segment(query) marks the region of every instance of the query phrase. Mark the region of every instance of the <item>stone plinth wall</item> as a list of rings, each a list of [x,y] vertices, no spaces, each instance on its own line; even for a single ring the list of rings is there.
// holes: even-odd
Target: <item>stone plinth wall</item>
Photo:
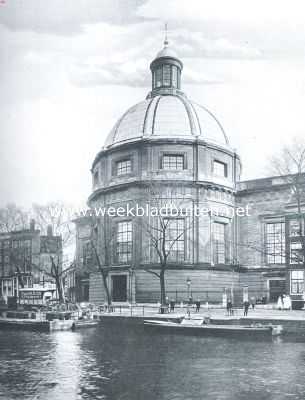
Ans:
[[[199,298],[202,303],[207,301],[210,303],[221,303],[223,294],[225,289],[228,296],[233,292],[234,305],[241,305],[243,300],[243,288],[248,285],[249,296],[261,297],[267,295],[267,280],[261,272],[245,272],[241,273],[228,271],[212,270],[166,270],[166,289],[168,298],[178,302],[187,301],[190,294],[194,301]],[[134,271],[132,281],[132,285],[128,285],[128,291],[127,295],[128,299],[134,298],[137,303],[156,303],[160,301],[160,288],[159,279],[152,274],[142,270]],[[102,279],[100,274],[90,274],[89,302],[100,304],[104,303],[106,299]],[[191,283],[188,290],[187,280],[189,279]]]

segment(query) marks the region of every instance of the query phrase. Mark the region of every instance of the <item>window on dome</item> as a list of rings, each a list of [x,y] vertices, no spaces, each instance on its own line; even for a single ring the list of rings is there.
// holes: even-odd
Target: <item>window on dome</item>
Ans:
[[[219,161],[218,160],[214,160],[213,165],[213,172],[214,176],[221,177],[227,177],[228,173],[227,168],[227,164]]]
[[[166,154],[162,156],[162,169],[169,170],[183,170],[184,168],[184,155]]]
[[[157,88],[162,86],[162,67],[160,67],[155,70],[155,87],[157,87]]]
[[[171,80],[171,74],[170,65],[165,64],[163,67],[163,86],[170,86]]]
[[[116,164],[116,170],[117,176],[125,175],[131,173],[131,161],[130,159],[126,159],[124,160],[118,161]]]
[[[177,77],[178,70],[176,66],[172,66],[172,85],[173,87],[177,87],[178,80]]]

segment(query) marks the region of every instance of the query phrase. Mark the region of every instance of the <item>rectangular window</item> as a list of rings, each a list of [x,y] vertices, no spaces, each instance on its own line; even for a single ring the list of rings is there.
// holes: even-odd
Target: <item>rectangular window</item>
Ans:
[[[170,76],[171,74],[170,67],[171,69],[170,65],[163,65],[163,86],[170,86]]]
[[[304,235],[304,230],[303,221],[301,220],[294,219],[289,221],[289,233],[290,237],[299,237],[303,235]]]
[[[267,258],[267,264],[285,264],[285,222],[279,222],[277,223],[266,223],[266,247],[265,249]]]
[[[5,240],[4,243],[4,248],[8,249],[10,246],[9,247],[10,242],[7,240]]]
[[[172,85],[173,87],[177,87],[177,71],[178,71],[176,66],[172,66]]]
[[[218,160],[214,160],[213,165],[213,174],[218,177],[227,177],[227,164],[219,161]]]
[[[172,262],[180,262],[184,261],[185,257],[185,220],[182,218],[173,218],[169,219],[164,219],[165,233],[165,249],[168,255],[168,260]]]
[[[31,240],[25,240],[24,243],[24,247],[29,248],[31,247]]]
[[[132,221],[125,221],[121,222],[117,222],[116,242],[116,252],[117,262],[123,264],[130,263],[132,258]]]
[[[131,173],[131,160],[129,159],[125,159],[127,160],[122,160],[117,162],[116,165],[116,171],[118,176],[125,175]]]
[[[226,258],[226,242],[225,229],[226,225],[222,223],[214,222],[213,225],[213,231],[214,253],[214,263],[217,264],[225,264]]]
[[[162,83],[162,67],[158,68],[157,68],[155,72],[155,86],[156,88],[161,87]]]
[[[291,294],[303,294],[304,290],[304,271],[300,270],[299,271],[295,270],[297,271],[291,271]]]
[[[162,160],[162,169],[169,170],[183,170],[184,168],[184,155],[174,155],[166,154],[168,155],[163,155]]]
[[[304,253],[302,248],[302,244],[299,242],[293,242],[291,243],[290,244],[290,264],[302,264],[304,259]]]

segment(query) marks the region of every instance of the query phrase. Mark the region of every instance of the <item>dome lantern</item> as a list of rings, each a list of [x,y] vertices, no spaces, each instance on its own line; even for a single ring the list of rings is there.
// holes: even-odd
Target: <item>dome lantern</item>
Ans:
[[[150,67],[152,74],[152,95],[171,93],[176,90],[180,90],[181,86],[181,72],[183,68],[183,64],[179,59],[176,54],[169,45],[168,39],[166,35],[164,42],[164,47],[157,55],[150,65]]]

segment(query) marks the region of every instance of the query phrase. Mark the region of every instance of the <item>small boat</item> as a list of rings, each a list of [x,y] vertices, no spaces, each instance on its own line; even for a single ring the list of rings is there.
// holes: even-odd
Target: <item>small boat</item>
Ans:
[[[211,323],[207,323],[207,319],[199,318],[182,318],[179,322],[175,322],[166,320],[144,320],[144,326],[168,332],[201,335],[224,336],[228,337],[233,336],[243,337],[242,336],[248,337],[257,336],[270,337],[280,335],[282,332],[282,325],[260,325],[256,324],[250,325],[220,325]]]
[[[99,323],[99,321],[95,319],[79,319],[74,321],[72,329],[74,330],[76,329],[85,328],[96,327]]]

